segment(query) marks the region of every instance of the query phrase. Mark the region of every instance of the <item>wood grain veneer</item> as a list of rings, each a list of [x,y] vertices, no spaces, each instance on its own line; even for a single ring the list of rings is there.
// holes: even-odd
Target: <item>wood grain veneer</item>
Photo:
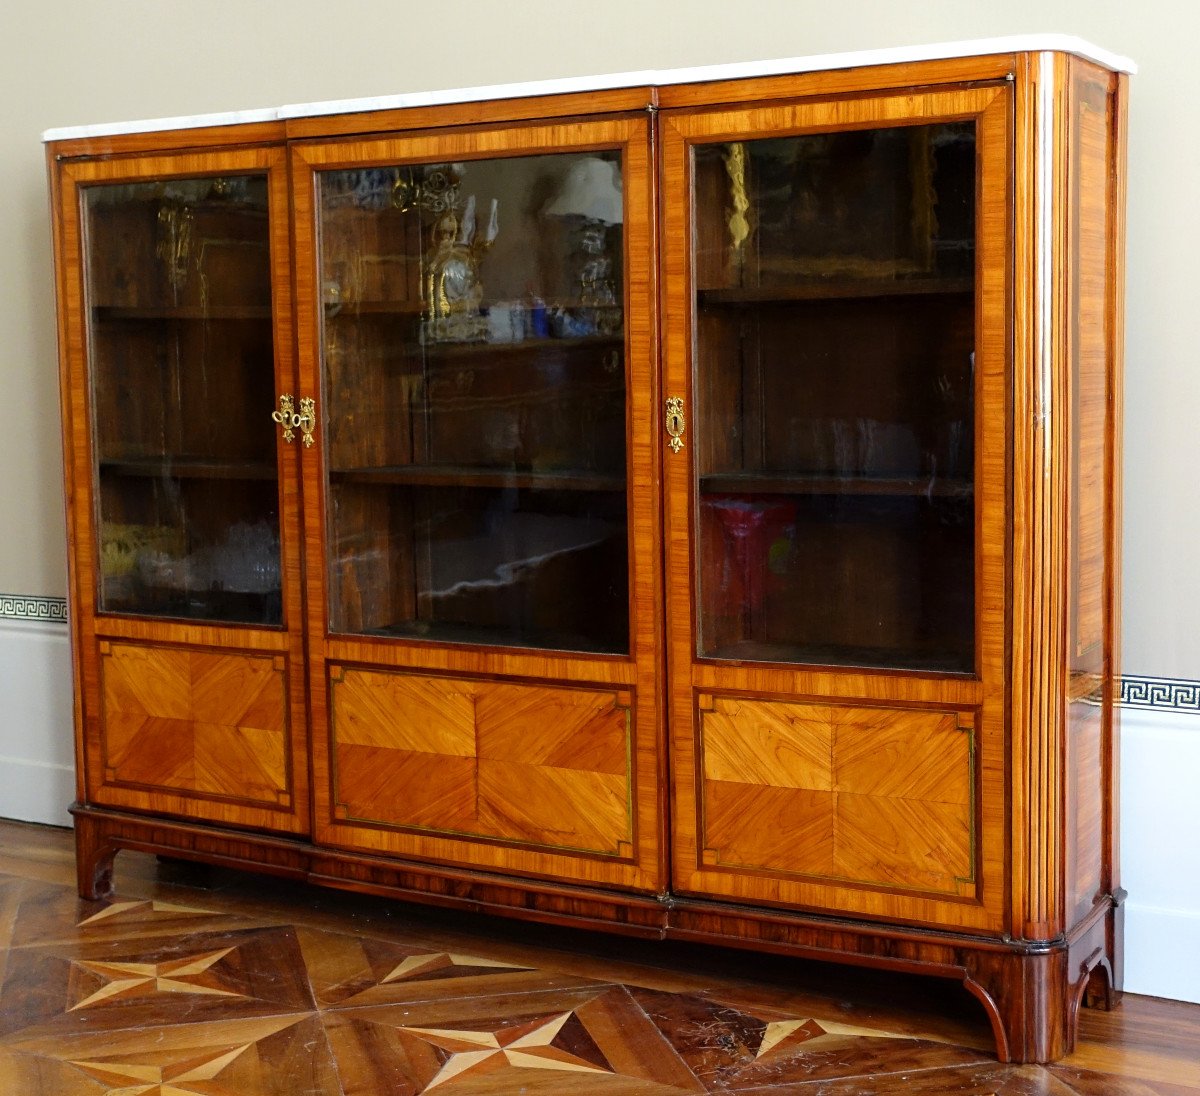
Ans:
[[[698,698],[701,765],[698,830],[703,865],[773,878],[779,875],[808,876],[914,891],[973,896],[978,851],[975,842],[974,713],[787,703],[700,694]],[[771,888],[764,882],[764,898],[771,900]]]

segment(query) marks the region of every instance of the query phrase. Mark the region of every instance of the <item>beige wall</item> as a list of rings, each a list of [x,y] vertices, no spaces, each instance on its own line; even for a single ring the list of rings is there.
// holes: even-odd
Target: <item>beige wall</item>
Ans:
[[[653,67],[660,68],[1035,32],[1072,33],[1139,61],[1131,111],[1127,331],[1125,658],[1127,672],[1200,679],[1200,489],[1200,370],[1193,362],[1192,324],[1200,324],[1200,213],[1200,129],[1190,119],[1193,53],[1200,29],[1200,7],[1191,0],[1011,0],[1004,5],[963,0],[844,0],[821,4],[799,0],[525,0],[511,4],[361,0],[267,2],[218,0],[197,4],[166,0],[23,4],[19,30],[9,22],[0,82],[0,389],[0,592],[63,595],[65,587],[49,224],[39,134],[48,127]]]

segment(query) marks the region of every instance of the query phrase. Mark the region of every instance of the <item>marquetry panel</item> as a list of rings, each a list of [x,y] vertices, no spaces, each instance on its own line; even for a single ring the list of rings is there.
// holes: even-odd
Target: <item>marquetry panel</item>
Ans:
[[[831,878],[856,883],[960,895],[973,893],[975,859],[973,717],[965,712],[877,708],[701,696],[700,713],[702,864],[712,867]]]
[[[147,646],[105,641],[100,646],[102,711],[101,738],[103,784],[281,805],[289,802],[287,751],[287,666],[283,656],[240,653],[216,653],[182,648]]]
[[[627,857],[633,842],[630,693],[622,691],[570,688],[431,676],[412,673],[336,668],[331,673],[331,699],[334,815],[337,819],[558,849]]]

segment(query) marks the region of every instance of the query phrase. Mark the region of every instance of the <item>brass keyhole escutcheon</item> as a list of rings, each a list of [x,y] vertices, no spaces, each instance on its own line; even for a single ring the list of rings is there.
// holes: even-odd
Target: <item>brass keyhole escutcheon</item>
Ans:
[[[306,449],[314,444],[313,432],[316,424],[315,400],[308,397],[300,398],[300,412],[296,413],[294,399],[290,393],[279,396],[279,409],[271,413],[272,420],[283,427],[283,440],[288,443],[294,440],[297,427],[303,433],[302,441]]]
[[[313,432],[316,425],[315,399],[303,396],[300,401],[300,413],[296,417],[296,425],[301,429],[303,445],[308,448],[314,444]]]
[[[283,427],[282,437],[285,442],[289,443],[293,441],[295,436],[294,427],[299,425],[294,409],[293,397],[289,394],[279,396],[279,409],[273,412],[271,416],[272,420]]]
[[[686,422],[683,407],[683,399],[679,397],[671,397],[666,400],[666,418],[665,423],[666,429],[671,438],[669,445],[674,453],[679,453],[683,448],[684,444],[682,439],[686,428]]]

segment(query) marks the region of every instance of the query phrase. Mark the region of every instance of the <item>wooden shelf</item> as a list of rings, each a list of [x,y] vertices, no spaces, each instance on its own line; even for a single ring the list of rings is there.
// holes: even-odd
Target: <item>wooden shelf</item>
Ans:
[[[402,299],[361,299],[342,301],[323,301],[322,306],[327,314],[344,315],[357,313],[383,315],[410,316],[424,316],[427,308],[425,301],[419,298]],[[586,304],[576,299],[559,299],[547,303],[546,308],[548,314],[553,311],[563,310],[569,313],[586,310],[592,313],[606,312],[623,314],[625,305],[598,305]],[[483,306],[484,313],[498,302]]]
[[[560,349],[565,350],[587,347],[596,348],[608,348],[623,347],[625,339],[623,334],[594,334],[568,337],[539,336],[509,341],[433,341],[420,343],[413,339],[413,346],[421,349],[426,357],[476,355],[502,355]],[[343,306],[332,316],[327,305],[326,320],[360,318],[397,319],[419,315],[421,308],[386,302],[366,302]]]
[[[541,490],[625,492],[624,476],[580,471],[544,471],[493,469],[468,466],[436,465],[403,465],[397,466],[342,468],[330,469],[330,477],[333,482],[407,486],[483,488],[533,488]]]
[[[697,302],[703,306],[745,306],[839,299],[876,299],[921,296],[950,296],[971,294],[974,290],[974,278],[930,278],[903,280],[859,279],[843,278],[775,286],[698,289]]]
[[[155,478],[266,481],[277,479],[277,467],[272,463],[187,457],[167,458],[153,457],[122,459],[99,459],[100,471],[116,475]]]
[[[592,335],[580,337],[563,338],[543,337],[510,342],[473,342],[469,343],[443,342],[427,343],[422,346],[426,357],[462,357],[481,356],[492,357],[536,353],[552,353],[556,351],[572,351],[578,349],[599,349],[624,347],[624,335]]]
[[[331,301],[322,302],[326,320],[338,317],[346,317],[358,315],[401,318],[422,316],[425,311],[424,302],[418,299],[412,300],[375,300]]]
[[[93,322],[138,321],[188,321],[269,320],[271,316],[270,305],[219,305],[201,306],[197,305],[132,307],[122,306],[97,306],[92,309]]]
[[[972,667],[964,660],[969,658],[969,645],[957,652],[949,642],[941,649],[934,649],[927,643],[908,648],[887,648],[822,645],[806,646],[750,640],[742,640],[701,654],[700,658],[738,662],[812,666],[885,668],[889,670],[936,674],[970,674]]]
[[[839,495],[913,497],[970,498],[973,494],[973,481],[956,478],[808,475],[734,472],[701,475],[699,484],[701,495],[733,494],[800,495]]]
[[[418,641],[424,643],[447,643],[492,648],[532,649],[608,655],[619,655],[627,652],[620,646],[599,643],[575,632],[538,631],[520,632],[512,628],[477,626],[455,622],[408,621],[353,634],[355,639],[361,636]]]

